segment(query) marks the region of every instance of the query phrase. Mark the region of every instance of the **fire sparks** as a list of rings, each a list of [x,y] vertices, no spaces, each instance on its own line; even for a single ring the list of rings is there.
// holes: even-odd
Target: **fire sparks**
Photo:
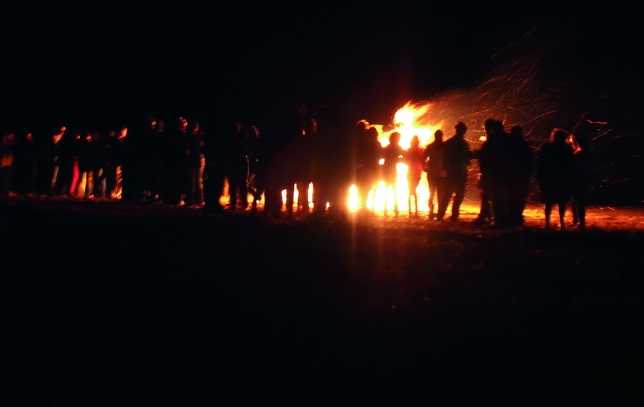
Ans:
[[[397,132],[401,134],[401,138],[399,144],[403,149],[407,150],[410,146],[411,141],[414,136],[418,136],[420,142],[420,146],[424,147],[432,142],[434,132],[442,127],[444,123],[443,119],[435,122],[432,112],[436,105],[433,103],[413,103],[409,102],[394,114],[393,125],[388,131],[384,131],[382,125],[370,125],[379,131],[379,141],[384,148],[389,144],[389,137],[393,132]]]

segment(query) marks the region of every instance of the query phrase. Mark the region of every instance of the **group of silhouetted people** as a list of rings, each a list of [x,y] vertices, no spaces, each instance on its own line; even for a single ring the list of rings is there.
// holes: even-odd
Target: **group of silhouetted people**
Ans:
[[[244,197],[248,167],[248,151],[251,128],[242,130],[238,123],[217,137],[206,137],[197,122],[190,123],[180,116],[169,127],[153,118],[149,118],[147,125],[132,131],[127,127],[121,127],[118,131],[96,132],[74,132],[62,127],[52,136],[36,141],[32,133],[27,133],[23,139],[17,140],[14,134],[5,134],[0,145],[2,194],[13,195],[86,198],[91,199],[118,199],[124,202],[162,202],[172,205],[188,205],[198,207],[204,205],[204,180],[207,156],[214,168],[210,168],[211,179],[220,178],[222,187],[225,179],[229,180],[231,192],[238,186]]]
[[[381,179],[397,195],[398,163],[406,163],[409,210],[418,216],[418,197],[416,193],[423,171],[427,174],[429,190],[429,219],[443,221],[451,201],[450,221],[457,221],[465,193],[471,160],[478,160],[480,171],[478,186],[481,204],[476,223],[493,225],[500,228],[515,227],[523,224],[523,213],[532,177],[535,171],[546,213],[546,227],[550,227],[550,215],[553,204],[558,204],[561,228],[567,203],[572,203],[574,221],[585,228],[585,204],[588,186],[587,170],[590,148],[588,140],[580,134],[570,135],[556,128],[547,142],[535,154],[524,138],[521,127],[515,125],[507,133],[502,122],[491,118],[484,122],[486,137],[480,148],[473,151],[465,137],[468,129],[464,122],[455,123],[453,135],[446,139],[442,130],[437,130],[431,143],[423,148],[415,135],[406,151],[400,145],[400,134],[394,130],[389,136],[388,145],[382,148],[379,131],[365,121],[359,121],[354,133],[346,137],[328,126],[318,129],[318,122],[303,103],[285,120],[278,132],[282,137],[259,137],[259,129],[253,125],[243,126],[234,120],[216,131],[204,133],[197,122],[178,117],[169,127],[151,117],[143,127],[132,132],[126,127],[106,132],[72,132],[63,127],[53,136],[37,142],[31,132],[18,141],[13,133],[5,135],[0,145],[0,191],[4,194],[18,193],[31,196],[54,196],[119,199],[125,202],[163,202],[170,205],[204,206],[206,213],[225,209],[219,202],[227,182],[231,209],[256,209],[261,197],[265,196],[265,214],[279,214],[282,209],[282,190],[287,189],[286,206],[289,215],[296,209],[309,212],[308,186],[313,183],[315,188],[313,200],[315,213],[326,210],[327,201],[335,209],[343,206],[348,185],[356,184],[362,208],[366,207],[367,196]],[[398,200],[394,198],[394,214],[398,215]],[[300,198],[295,202],[296,188]]]
[[[585,135],[580,133],[569,135],[562,129],[554,129],[551,134],[551,140],[540,149],[537,159],[536,177],[541,189],[541,198],[545,206],[546,228],[550,228],[550,217],[553,204],[558,205],[560,227],[564,230],[564,216],[567,204],[571,203],[573,215],[573,223],[578,223],[581,228],[585,228],[586,201],[589,188],[588,170],[591,148],[589,139]]]
[[[490,118],[484,122],[486,137],[479,150],[472,151],[465,137],[468,128],[462,121],[455,124],[453,136],[445,141],[442,129],[434,132],[434,140],[423,149],[419,145],[418,136],[413,136],[409,149],[405,150],[399,145],[401,135],[394,131],[389,135],[389,144],[382,149],[378,144],[378,131],[363,121],[357,123],[357,130],[363,147],[357,157],[355,173],[363,207],[366,202],[366,195],[382,178],[387,188],[393,188],[397,197],[397,163],[404,163],[408,165],[407,177],[410,214],[412,209],[411,197],[418,201],[416,191],[423,171],[426,171],[429,190],[429,219],[443,221],[450,202],[452,202],[450,220],[458,221],[460,207],[464,199],[469,167],[472,159],[478,160],[480,172],[478,184],[480,195],[480,212],[474,223],[494,225],[499,228],[520,227],[524,222],[523,214],[532,178],[536,168],[536,179],[541,191],[541,200],[545,204],[546,228],[550,228],[550,215],[553,204],[559,205],[560,225],[564,228],[563,218],[567,205],[571,203],[574,223],[585,229],[585,207],[588,190],[588,166],[591,143],[581,134],[568,135],[564,130],[556,129],[552,132],[551,141],[545,144],[535,153],[525,139],[521,126],[513,126],[508,133],[501,121]],[[397,199],[394,199],[394,213],[398,214]],[[418,216],[418,204],[414,213]]]

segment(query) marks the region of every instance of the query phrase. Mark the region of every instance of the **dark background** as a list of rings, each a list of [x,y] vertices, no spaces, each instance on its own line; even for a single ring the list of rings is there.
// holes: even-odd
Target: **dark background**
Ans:
[[[513,4],[454,2],[302,2],[283,5],[236,1],[224,6],[211,3],[126,3],[98,1],[86,4],[43,4],[24,2],[4,6],[1,19],[0,132],[34,132],[37,138],[47,138],[63,125],[76,131],[105,130],[123,125],[136,128],[150,115],[169,122],[179,115],[200,122],[203,130],[210,133],[231,117],[245,124],[255,124],[267,134],[295,104],[305,102],[317,113],[319,125],[333,128],[335,133],[347,131],[360,119],[383,124],[391,123],[393,114],[408,101],[439,101],[434,121],[444,121],[446,127],[458,119],[468,122],[470,141],[476,144],[485,117],[501,118],[507,125],[521,124],[535,150],[555,127],[591,134],[595,153],[590,167],[592,204],[640,205],[644,200],[644,139],[641,135],[641,119],[644,108],[644,53],[642,27],[635,7],[614,2],[593,2],[581,7],[560,3],[520,2]]]
[[[427,100],[453,89],[471,89],[487,79],[498,68],[539,52],[541,56],[540,79],[559,85],[573,86],[574,99],[609,97],[612,105],[631,107],[640,100],[642,65],[641,24],[636,21],[634,6],[625,7],[612,3],[575,7],[557,3],[506,4],[435,1],[382,3],[362,2],[302,2],[285,5],[237,1],[221,5],[188,2],[133,4],[98,1],[85,4],[31,3],[4,6],[2,24],[1,130],[18,131],[46,126],[98,127],[113,126],[152,114],[162,116],[184,115],[206,121],[235,112],[246,121],[258,122],[275,111],[302,99],[313,106],[332,105],[352,120],[363,118],[383,124],[408,100]],[[633,131],[634,122],[624,125]]]

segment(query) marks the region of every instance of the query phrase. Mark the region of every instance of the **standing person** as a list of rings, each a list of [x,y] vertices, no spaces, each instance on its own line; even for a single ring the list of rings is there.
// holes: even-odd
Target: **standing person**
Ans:
[[[313,181],[311,162],[313,158],[314,151],[314,147],[318,142],[318,122],[309,111],[307,106],[301,104],[299,112],[302,122],[302,136],[303,146],[300,170],[298,173],[299,176],[296,182],[298,190],[298,211],[309,212],[309,188]]]
[[[31,197],[35,196],[38,191],[38,174],[39,154],[38,145],[34,138],[33,133],[27,133],[22,143],[18,146],[21,165],[21,189],[24,194]]]
[[[129,128],[125,128],[125,136],[119,139],[122,150],[121,155],[122,190],[121,195],[122,202],[133,203],[140,203],[143,199],[143,190],[141,184],[142,181],[139,161],[141,152],[144,147],[142,143],[142,133],[136,129],[132,133]]]
[[[287,137],[294,147],[295,153],[289,157],[295,172],[292,174],[293,178],[293,184],[289,183],[287,187],[286,211],[291,216],[295,202],[295,190],[297,187],[297,205],[298,211],[309,212],[308,190],[312,180],[311,164],[313,156],[313,149],[317,142],[317,122],[309,110],[308,106],[301,102],[298,106],[296,115],[289,120],[288,135]]]
[[[553,204],[557,203],[559,211],[560,229],[565,230],[564,217],[567,204],[570,200],[572,188],[572,182],[574,166],[574,149],[566,142],[567,136],[565,131],[561,129],[554,129],[551,133],[551,141],[543,145],[538,154],[536,164],[537,164],[536,175],[541,191],[541,199],[545,206],[545,223],[546,229],[550,229],[550,217]]]
[[[94,186],[93,195],[98,198],[107,198],[107,193],[109,190],[107,186],[107,182],[109,170],[109,163],[110,159],[109,156],[110,150],[108,137],[101,137],[99,132],[94,132],[92,136],[95,150],[95,159],[93,164]]]
[[[480,150],[474,152],[473,157],[478,159],[480,172],[479,186],[481,202],[480,211],[475,223],[484,224],[494,223],[495,227],[505,227],[509,225],[508,218],[508,204],[507,200],[508,180],[510,168],[508,164],[509,158],[509,136],[505,132],[503,122],[490,118],[485,121],[486,139]]]
[[[467,131],[466,125],[462,121],[455,124],[455,135],[444,143],[443,154],[444,166],[446,173],[444,193],[439,198],[439,206],[437,216],[437,221],[442,221],[447,209],[447,207],[453,195],[452,212],[450,220],[454,222],[458,220],[460,206],[464,198],[468,172],[468,169],[472,156],[471,150],[469,144],[464,137]]]
[[[59,167],[56,179],[55,196],[69,197],[73,187],[74,175],[74,166],[76,159],[76,149],[75,143],[76,139],[75,134],[67,132],[61,134],[61,136],[59,143],[58,158],[58,167]]]
[[[382,153],[384,161],[383,168],[384,177],[386,189],[386,195],[388,195],[389,187],[392,187],[394,192],[394,213],[397,217],[399,213],[398,206],[397,171],[397,164],[401,162],[403,157],[403,150],[399,143],[401,136],[401,134],[397,132],[392,132],[389,138],[389,145],[383,149]],[[385,204],[384,213],[387,214],[387,203],[385,197]]]
[[[220,212],[224,209],[220,202],[220,197],[222,196],[226,177],[226,166],[225,145],[221,130],[217,132],[209,131],[204,134],[204,141],[203,152],[205,160],[204,177],[204,204],[203,209],[205,214],[211,214]]]
[[[585,134],[579,133],[573,135],[574,153],[574,168],[572,182],[572,196],[573,224],[579,224],[580,229],[585,229],[586,223],[585,224],[586,203],[587,197],[590,187],[588,177],[588,168],[590,159],[591,149],[590,141]]]
[[[246,128],[248,144],[248,160],[249,170],[248,191],[253,197],[253,201],[251,207],[252,212],[257,213],[257,205],[265,191],[266,187],[266,178],[265,174],[266,168],[266,149],[264,137],[260,138],[260,133],[258,127],[251,125]]]
[[[495,156],[495,146],[502,134],[498,134],[498,130],[504,130],[498,124],[496,120],[492,118],[488,118],[483,125],[486,133],[485,140],[479,150],[473,152],[473,158],[478,159],[480,175],[477,186],[478,186],[480,198],[480,207],[479,214],[473,223],[482,224],[491,224],[494,218],[492,204],[493,188],[495,184],[496,169],[499,164],[499,158]]]
[[[80,133],[76,133],[76,134],[70,145],[71,152],[72,166],[72,177],[69,192],[69,197],[75,197],[80,178],[79,167],[79,159],[80,151],[82,143],[82,138]]]
[[[408,193],[408,200],[409,216],[412,213],[411,198],[414,197],[414,207],[415,211],[413,215],[418,216],[418,200],[417,189],[423,172],[424,150],[419,146],[420,142],[418,136],[414,135],[409,148],[405,154],[405,161],[408,167],[407,175]]]
[[[52,136],[50,140],[43,144],[39,157],[40,157],[39,172],[40,176],[39,189],[39,195],[55,196],[59,173],[59,165],[60,143],[63,135],[67,128],[61,127],[60,132]]]
[[[188,186],[186,198],[186,204],[193,207],[202,206],[204,201],[203,196],[203,176],[205,165],[205,161],[203,152],[204,148],[204,135],[200,130],[198,122],[194,122],[189,135],[188,146],[189,151],[188,156],[188,165],[189,169],[188,180]]]
[[[508,138],[507,158],[507,193],[506,191],[507,200],[508,226],[521,226],[524,222],[523,213],[534,168],[534,156],[531,148],[525,140],[523,135],[523,131],[520,126],[516,125],[511,128]]]
[[[163,201],[165,186],[165,157],[166,135],[163,121],[159,120],[156,124],[155,131],[152,133],[150,143],[150,151],[151,159],[149,179],[150,196],[150,200],[154,202]]]
[[[225,141],[225,146],[227,165],[226,173],[228,178],[230,202],[230,209],[234,211],[237,207],[238,200],[244,211],[248,206],[247,186],[248,166],[247,154],[248,145],[245,132],[242,131],[242,125],[238,122],[233,122],[227,133]]]
[[[122,199],[123,185],[124,176],[129,175],[130,174],[124,174],[123,167],[124,162],[126,159],[126,139],[128,132],[128,128],[124,126],[120,130],[118,136],[112,138],[113,144],[111,144],[111,164],[113,171],[113,188],[110,193],[110,197],[113,199]]]
[[[183,191],[184,171],[187,158],[186,132],[187,122],[183,117],[179,117],[170,131],[166,138],[165,160],[166,168],[166,186],[165,203],[172,206],[185,204],[182,198]]]
[[[106,158],[104,170],[105,174],[106,184],[106,198],[113,199],[112,193],[114,190],[116,182],[115,166],[114,165],[115,159],[114,154],[117,137],[115,130],[109,130],[106,138],[103,145],[105,149],[103,152],[105,158]]]
[[[14,159],[16,145],[15,134],[10,133],[2,137],[0,145],[0,159],[1,189],[1,194],[12,196],[15,194],[11,191],[12,184]]]
[[[137,153],[135,159],[137,161],[138,173],[138,189],[135,196],[139,194],[144,202],[153,200],[152,190],[153,180],[153,172],[155,148],[154,144],[157,133],[157,120],[153,117],[148,117],[146,128],[141,131],[136,147]]]
[[[446,172],[444,168],[443,153],[443,138],[444,134],[442,130],[437,130],[434,134],[434,141],[426,147],[424,154],[425,160],[425,168],[427,175],[429,191],[429,198],[428,202],[429,210],[429,219],[435,219],[436,214],[435,209],[438,206],[440,197],[445,184]]]
[[[84,139],[82,141],[79,154],[78,165],[80,176],[80,180],[76,195],[80,198],[86,198],[90,199],[94,197],[93,193],[94,183],[94,170],[96,158],[96,146],[91,132],[87,132]]]
[[[367,208],[368,199],[370,191],[375,190],[375,186],[377,181],[380,153],[382,147],[378,139],[378,130],[374,127],[368,127],[363,131],[359,131],[355,148],[356,154],[356,181],[358,192],[360,199],[360,207]]]

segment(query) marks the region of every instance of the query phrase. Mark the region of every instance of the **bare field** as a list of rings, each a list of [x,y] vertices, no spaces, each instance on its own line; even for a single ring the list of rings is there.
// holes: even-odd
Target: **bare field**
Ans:
[[[373,403],[386,405],[499,401],[517,404],[588,399],[620,402],[639,394],[644,336],[644,270],[643,208],[589,208],[587,231],[544,231],[542,211],[536,206],[527,208],[525,229],[503,231],[471,224],[477,212],[473,202],[466,202],[461,222],[429,222],[424,218],[387,218],[360,214],[348,220],[301,218],[273,222],[245,213],[206,217],[198,210],[155,206],[139,207],[105,202],[3,200],[0,205],[2,277],[3,367],[11,391],[4,397],[10,404],[94,404],[143,405],[170,402],[197,404],[256,404],[276,401],[287,404]]]

